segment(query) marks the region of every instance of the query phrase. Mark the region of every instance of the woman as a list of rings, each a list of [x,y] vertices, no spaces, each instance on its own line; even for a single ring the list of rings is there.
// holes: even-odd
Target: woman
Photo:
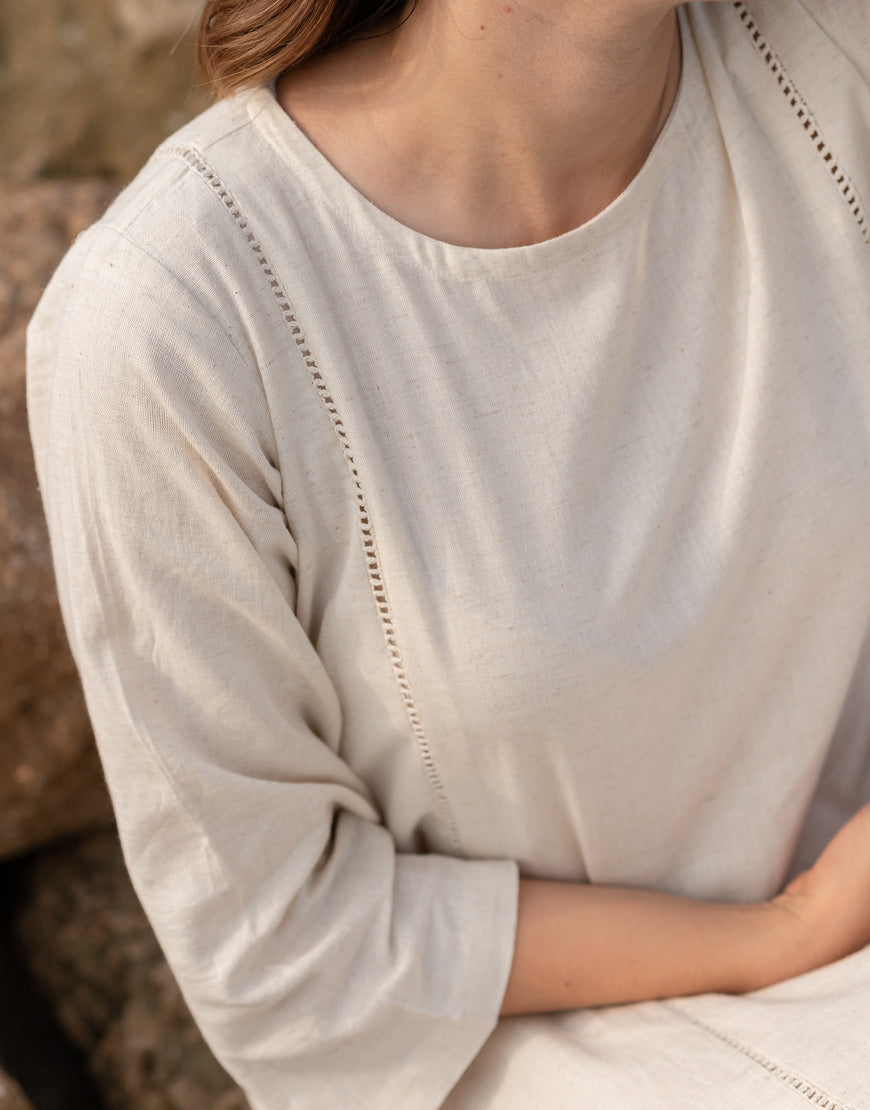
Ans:
[[[869,1104],[866,1037],[850,1047],[842,1016],[870,1014],[870,789],[868,672],[870,407],[870,242],[863,198],[870,196],[870,8],[864,0],[783,0],[677,8],[668,0],[422,0],[406,9],[322,0],[209,0],[202,19],[202,64],[225,98],[169,141],[60,268],[30,329],[30,413],[65,612],[136,886],[204,1034],[259,1110],[299,1107],[780,1106]]]

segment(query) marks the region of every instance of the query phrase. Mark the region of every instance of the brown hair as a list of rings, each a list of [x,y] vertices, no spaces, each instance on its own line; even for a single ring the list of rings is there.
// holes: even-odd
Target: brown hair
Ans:
[[[375,26],[389,14],[401,8],[405,0],[206,0],[200,22],[197,46],[197,70],[217,96],[224,96],[246,86],[266,83],[287,69],[341,44]]]

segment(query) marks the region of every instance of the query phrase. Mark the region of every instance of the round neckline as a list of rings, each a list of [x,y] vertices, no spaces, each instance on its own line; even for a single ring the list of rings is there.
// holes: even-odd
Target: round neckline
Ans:
[[[360,192],[314,144],[276,99],[276,81],[247,92],[249,116],[283,160],[294,170],[294,187],[302,187],[319,209],[330,210],[351,222],[355,233],[376,240],[377,249],[395,254],[426,269],[436,269],[476,277],[483,273],[507,277],[560,266],[619,230],[643,208],[681,149],[695,119],[701,77],[700,64],[682,4],[677,10],[681,50],[681,71],[677,91],[669,114],[644,164],[626,188],[604,209],[588,221],[557,236],[527,245],[495,248],[458,245],[426,235],[391,216]]]

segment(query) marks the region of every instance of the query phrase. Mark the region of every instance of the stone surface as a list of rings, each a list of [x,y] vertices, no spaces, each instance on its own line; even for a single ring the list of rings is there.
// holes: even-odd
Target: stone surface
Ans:
[[[36,980],[52,1004],[66,1033],[89,1057],[91,1070],[110,1110],[247,1110],[247,1102],[210,1053],[192,1021],[128,880],[114,833],[104,831],[45,851],[29,864],[23,880],[23,898],[17,915],[18,940]]]
[[[18,1085],[0,1069],[0,1110],[34,1110],[30,1101],[26,1098]]]
[[[109,823],[110,812],[78,682],[60,621],[47,538],[26,425],[24,373],[24,327],[47,280],[75,233],[98,217],[114,191],[104,183],[80,182],[6,186],[0,217],[0,532],[0,770],[0,860],[81,829]]]
[[[0,1063],[7,1075],[13,1078],[38,1110],[107,1110],[98,1090],[89,1077],[85,1058],[64,1036],[50,1008],[42,998],[20,954],[13,927],[18,888],[17,875],[28,865],[24,859],[0,866]]]
[[[76,233],[98,217],[117,190],[103,181],[6,183],[0,228],[0,659],[0,858],[20,855],[82,830],[111,826],[111,814],[77,678],[60,623],[47,538],[26,427],[24,375],[24,328],[48,278]],[[1,937],[8,966],[0,997],[0,1023],[20,1021],[24,1002],[10,994],[11,950],[20,949],[67,1036],[83,1050],[108,1110],[246,1110],[246,1101],[213,1058],[193,1024],[126,876],[114,831],[103,831],[40,850],[14,865],[25,896],[14,922],[19,943],[11,946]],[[0,1074],[0,1110],[33,1110],[13,1082]],[[58,1059],[46,1042],[34,1047],[34,1058],[45,1053],[47,1066],[57,1073]],[[68,1110],[93,1110],[93,1099],[71,1103],[44,1101]],[[130,2],[131,20],[143,6]],[[17,1075],[26,1083],[22,1057]]]
[[[93,174],[129,179],[160,141],[206,103],[195,87],[192,65],[192,45],[200,0],[28,0],[18,3],[0,1],[0,174],[22,180],[38,176],[74,176]]]

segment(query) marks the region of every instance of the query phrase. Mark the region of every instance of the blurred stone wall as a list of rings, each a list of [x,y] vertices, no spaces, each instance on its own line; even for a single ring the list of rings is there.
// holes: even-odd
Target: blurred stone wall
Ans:
[[[190,59],[192,35],[200,0],[0,0],[0,174],[17,179],[93,175],[129,180],[161,138],[178,127],[205,102],[195,86]]]
[[[0,1110],[245,1110],[246,1100],[210,1055],[184,1005],[126,876],[79,685],[60,622],[48,543],[25,423],[24,328],[50,275],[75,235],[99,217],[123,183],[137,171],[160,140],[206,104],[192,77],[192,45],[199,0],[0,0],[0,284],[0,981]]]

